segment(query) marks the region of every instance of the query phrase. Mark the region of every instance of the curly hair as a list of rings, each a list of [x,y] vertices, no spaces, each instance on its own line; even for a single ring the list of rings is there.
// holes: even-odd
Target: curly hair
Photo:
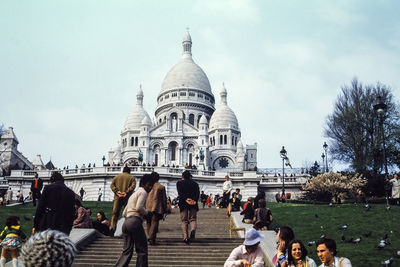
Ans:
[[[298,243],[300,245],[300,249],[302,253],[301,258],[301,260],[305,260],[305,259],[308,254],[308,252],[306,248],[300,240],[293,240],[289,243],[288,248],[288,260],[289,264],[294,264],[294,259],[292,253],[292,248],[294,244]]]
[[[68,236],[61,232],[56,230],[45,230],[34,235],[28,240],[22,248],[21,253],[22,261],[26,267],[60,267],[64,266],[68,267],[71,266],[75,258],[77,251],[73,241]]]

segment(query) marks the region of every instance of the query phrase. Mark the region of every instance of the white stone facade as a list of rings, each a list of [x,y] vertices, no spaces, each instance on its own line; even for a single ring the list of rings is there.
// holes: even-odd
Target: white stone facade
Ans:
[[[227,103],[227,91],[224,84],[220,92],[221,103],[216,110],[214,97],[209,80],[204,72],[193,60],[191,51],[192,41],[190,34],[186,32],[183,42],[183,54],[181,59],[167,74],[162,84],[160,93],[157,98],[157,107],[155,113],[155,122],[151,121],[150,117],[143,107],[143,101],[144,95],[141,86],[137,94],[137,104],[126,120],[120,135],[119,145],[109,151],[109,164],[140,164],[144,163],[159,166],[195,166],[199,169],[210,170],[227,170],[232,171],[253,170],[257,168],[257,145],[243,146],[241,140],[241,133],[238,121],[234,113]]]
[[[5,175],[9,173],[11,169],[32,169],[33,167],[32,163],[24,156],[18,150],[18,146],[19,142],[16,136],[12,127],[9,127],[3,134],[0,138],[0,175]]]

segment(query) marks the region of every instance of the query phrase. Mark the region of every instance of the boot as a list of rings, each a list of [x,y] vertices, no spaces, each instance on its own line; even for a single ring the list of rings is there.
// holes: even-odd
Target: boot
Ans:
[[[2,257],[0,260],[0,267],[5,267],[6,260],[7,259]]]

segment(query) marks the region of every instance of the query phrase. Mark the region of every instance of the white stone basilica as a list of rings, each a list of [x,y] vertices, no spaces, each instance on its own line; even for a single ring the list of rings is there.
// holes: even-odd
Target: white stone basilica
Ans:
[[[234,113],[227,103],[227,90],[223,84],[220,92],[221,104],[215,109],[215,99],[208,79],[205,73],[193,60],[191,51],[192,41],[190,34],[186,33],[183,40],[183,54],[180,60],[167,74],[162,84],[160,93],[157,98],[157,108],[155,112],[155,120],[153,123],[143,106],[144,95],[141,86],[138,92],[136,106],[127,118],[120,135],[120,140],[117,147],[109,151],[109,164],[127,164],[141,163],[152,164],[156,166],[197,166],[198,169],[235,171],[254,170],[257,166],[257,144],[243,146],[241,139],[241,133],[238,121]]]

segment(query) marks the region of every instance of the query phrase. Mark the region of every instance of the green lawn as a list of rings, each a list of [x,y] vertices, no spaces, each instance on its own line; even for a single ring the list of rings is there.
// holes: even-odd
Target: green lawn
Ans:
[[[381,261],[394,257],[394,262],[392,266],[400,266],[400,259],[397,255],[397,251],[400,250],[400,230],[399,226],[400,218],[400,207],[393,205],[389,211],[386,210],[386,205],[380,204],[371,204],[371,211],[366,211],[364,205],[344,204],[331,207],[327,205],[267,203],[274,217],[273,227],[288,225],[295,231],[296,238],[302,240],[309,251],[309,256],[315,260],[319,266],[320,262],[315,251],[315,246],[307,246],[308,242],[316,240],[323,234],[332,238],[336,241],[338,249],[338,255],[349,258],[354,266],[380,266]],[[376,247],[380,241],[382,236],[387,233],[391,244],[379,251]],[[341,237],[342,233],[348,239],[362,237],[362,241],[358,244],[348,243],[341,243]],[[371,232],[371,237],[363,237],[367,232]],[[346,230],[341,229],[344,224],[349,225]],[[314,215],[317,214],[318,218]]]
[[[331,207],[326,205],[267,203],[268,207],[271,209],[274,219],[272,227],[287,225],[293,228],[297,238],[303,241],[309,251],[309,255],[319,264],[320,262],[315,252],[315,245],[311,247],[307,246],[307,242],[316,240],[323,234],[336,240],[338,247],[338,252],[340,256],[344,256],[349,258],[354,266],[380,266],[380,261],[394,257],[393,267],[400,266],[400,259],[397,255],[397,250],[400,250],[400,230],[399,226],[400,218],[400,207],[396,206],[392,206],[390,211],[386,211],[386,206],[382,204],[372,204],[371,211],[365,211],[364,205],[343,204]],[[32,216],[35,210],[31,203],[22,206],[12,207],[0,206],[0,219],[1,227],[4,227],[5,219],[10,215],[16,215],[20,216],[22,228],[29,237],[32,226]],[[92,212],[92,219],[95,219],[96,213],[102,210],[110,220],[112,211],[112,202],[83,202],[83,206],[91,208]],[[380,251],[376,248],[382,236],[387,233],[390,244]],[[345,243],[340,242],[342,233],[347,238],[357,238],[361,236],[362,240],[359,244]],[[341,227],[345,224],[349,225],[345,231]],[[363,234],[372,233],[370,237],[364,237]],[[25,215],[29,220],[24,219]],[[314,217],[317,213],[318,218]]]
[[[32,218],[35,212],[35,206],[34,208],[31,202],[26,204],[13,207],[0,206],[0,226],[2,231],[4,228],[6,219],[8,216],[15,215],[20,217],[21,225],[23,232],[29,237],[31,234],[31,230],[33,226],[33,222]],[[84,202],[82,203],[84,207],[91,208],[92,214],[92,219],[94,220],[96,219],[96,215],[98,211],[104,211],[107,218],[111,220],[112,208],[112,202],[104,202],[90,201],[88,202]]]

